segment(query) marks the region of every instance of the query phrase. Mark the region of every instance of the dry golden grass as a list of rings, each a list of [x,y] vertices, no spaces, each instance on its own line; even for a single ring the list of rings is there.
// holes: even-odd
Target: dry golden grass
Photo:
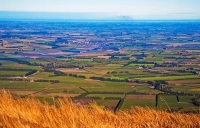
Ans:
[[[73,103],[69,100],[59,101],[59,106],[56,107],[41,103],[32,98],[22,99],[13,99],[10,94],[3,90],[0,94],[0,127],[15,128],[117,128],[163,128],[167,128],[165,127],[171,128],[175,127],[178,128],[187,128],[185,127],[195,128],[200,127],[200,114],[190,114],[172,113],[168,113],[164,111],[152,110],[154,109],[137,107],[127,111],[121,111],[116,114],[109,111],[105,111],[101,109],[94,105],[91,108],[78,106],[78,105]]]

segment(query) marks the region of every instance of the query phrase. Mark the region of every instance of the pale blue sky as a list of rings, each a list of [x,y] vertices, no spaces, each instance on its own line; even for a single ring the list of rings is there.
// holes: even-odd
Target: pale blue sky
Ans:
[[[0,11],[12,11],[45,12],[111,12],[116,14],[117,15],[121,15],[130,16],[135,19],[159,19],[173,19],[200,19],[200,0],[0,0]]]

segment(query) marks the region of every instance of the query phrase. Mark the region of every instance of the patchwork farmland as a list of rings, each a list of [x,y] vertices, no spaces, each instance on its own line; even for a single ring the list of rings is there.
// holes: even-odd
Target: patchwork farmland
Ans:
[[[14,96],[19,96],[23,98],[33,96],[44,102],[53,103],[55,99],[60,99],[70,97],[75,102],[79,102],[83,104],[89,105],[95,102],[103,109],[120,110],[126,110],[135,106],[148,107],[170,111],[186,112],[197,111],[199,106],[200,90],[200,32],[199,23],[192,23],[189,25],[186,23],[180,23],[182,27],[178,26],[174,27],[174,23],[137,23],[125,22],[116,27],[116,23],[92,23],[67,22],[62,24],[56,23],[52,23],[52,28],[49,28],[50,24],[49,22],[34,24],[38,27],[31,26],[31,22],[18,22],[14,23],[8,22],[0,22],[0,30],[5,30],[0,32],[0,88],[8,91]],[[12,25],[12,29],[6,26]]]

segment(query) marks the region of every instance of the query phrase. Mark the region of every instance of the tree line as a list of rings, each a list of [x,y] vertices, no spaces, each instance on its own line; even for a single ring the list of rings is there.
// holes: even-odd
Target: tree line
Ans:
[[[167,82],[163,80],[158,80],[160,81],[147,81],[147,85],[148,84],[152,87],[157,90],[159,90],[166,93],[166,94],[179,95],[183,95],[194,96],[194,94],[190,93],[181,92],[175,91],[173,91],[169,86],[168,88],[168,83]],[[200,95],[197,95],[196,93],[196,96],[200,96]]]
[[[106,73],[109,74],[115,74],[122,73],[129,74],[129,71],[119,71],[121,72],[114,71],[110,71]]]
[[[31,80],[30,79],[16,78],[4,78],[6,77],[2,78],[4,77],[0,77],[0,81],[19,81],[30,82]],[[33,80],[33,82],[45,82],[58,83],[61,81],[57,80],[50,80],[41,79],[37,80]]]
[[[34,80],[34,82],[45,82],[58,83],[61,81],[57,80],[50,80],[41,79],[37,80]]]
[[[1,73],[0,77],[23,77],[23,75],[14,75],[8,74],[4,74],[2,75]]]
[[[25,74],[25,76],[29,76],[37,72],[37,70],[33,70],[29,71],[29,72]]]
[[[84,66],[70,65],[65,65],[59,64],[55,62],[51,62],[53,63],[50,63],[45,66],[43,66],[43,68],[49,70],[47,69],[51,69],[54,70],[51,68],[75,68],[84,69]]]
[[[101,77],[100,77],[93,76],[89,78],[91,79],[103,81],[107,81],[118,82],[129,82],[129,80],[127,79],[114,79]]]
[[[55,74],[53,75],[49,75],[50,77],[57,76],[69,76],[79,78],[86,78],[86,76],[74,74],[69,74],[59,71],[52,69],[45,69],[46,72],[52,72]]]
[[[24,69],[12,68],[0,68],[1,71],[29,71],[33,69]]]

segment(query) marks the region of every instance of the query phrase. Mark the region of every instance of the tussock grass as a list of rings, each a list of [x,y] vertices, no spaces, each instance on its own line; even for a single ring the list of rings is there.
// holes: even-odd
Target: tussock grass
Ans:
[[[92,105],[91,107],[84,107],[80,105],[74,103],[69,99],[57,101],[56,106],[51,106],[47,104],[43,104],[33,98],[29,98],[23,99],[19,98],[15,99],[7,92],[3,89],[0,93],[0,127],[15,128],[147,128],[155,128],[168,127],[172,128],[174,127],[178,128],[191,127],[200,127],[200,113],[196,114],[168,113],[164,111],[161,111],[148,108],[135,107],[128,111],[120,111],[115,114],[110,111],[105,111],[101,109],[96,105]]]

